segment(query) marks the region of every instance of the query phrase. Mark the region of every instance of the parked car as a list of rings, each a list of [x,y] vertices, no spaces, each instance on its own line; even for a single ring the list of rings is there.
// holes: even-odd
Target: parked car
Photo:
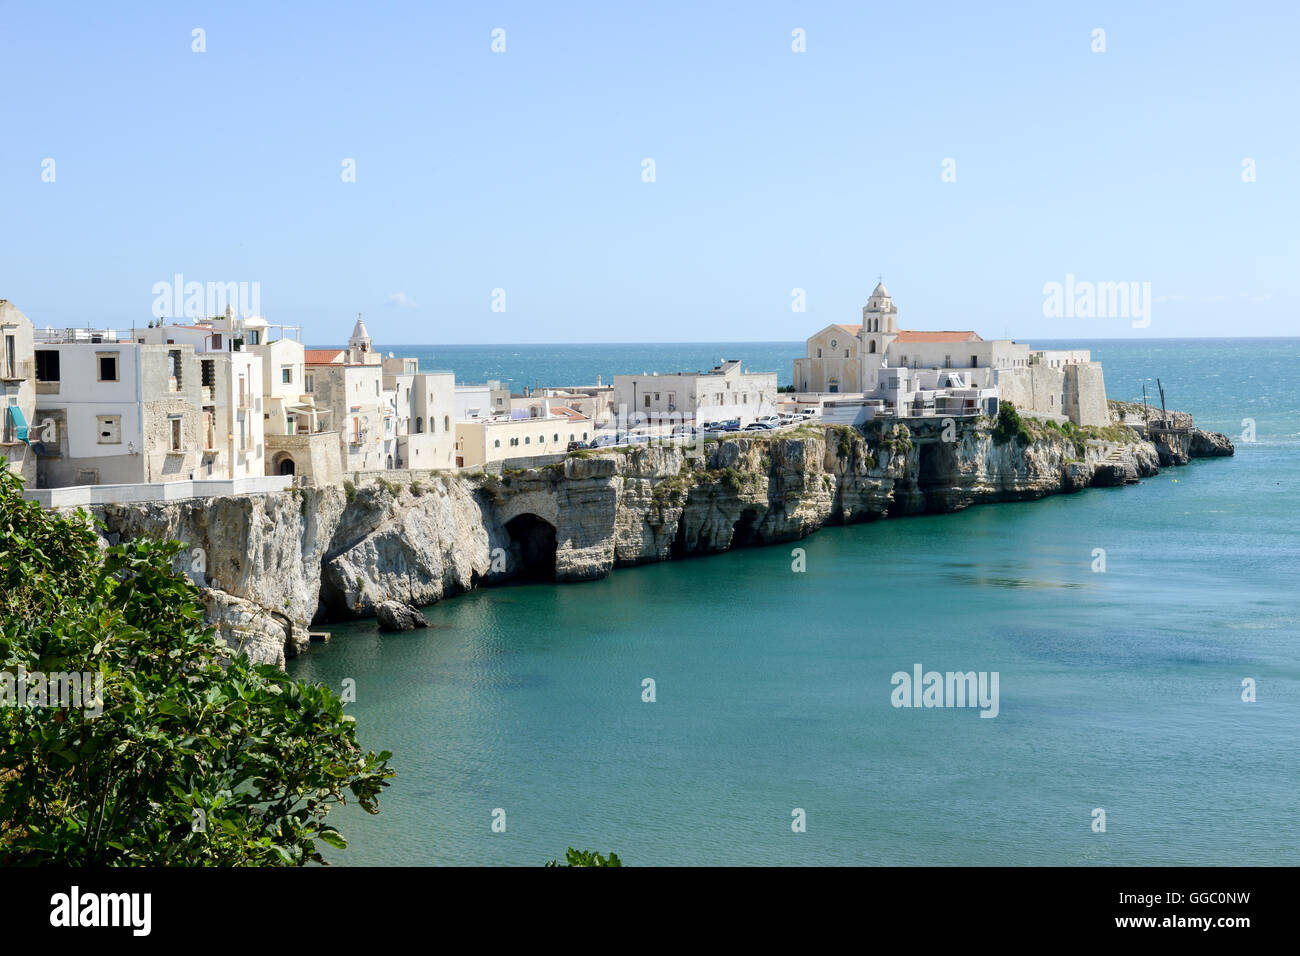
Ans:
[[[739,419],[731,419],[715,423],[714,431],[727,432],[741,430],[741,424]]]
[[[781,424],[781,419],[775,415],[768,415],[758,417],[755,422],[767,425],[770,428],[778,428]]]
[[[611,447],[621,443],[614,435],[599,435],[592,440],[589,447],[596,448]]]
[[[774,430],[776,426],[763,421],[756,421],[746,426],[744,430],[752,430],[757,431]]]
[[[571,452],[577,450],[595,447],[594,442],[590,444],[586,442],[578,440],[570,441],[567,446],[567,451]]]
[[[819,412],[815,409],[807,408],[805,409],[800,409],[797,413],[798,416],[803,419],[810,419],[818,416]]]
[[[696,430],[693,426],[685,424],[681,424],[673,427],[671,433],[674,436],[694,437]]]

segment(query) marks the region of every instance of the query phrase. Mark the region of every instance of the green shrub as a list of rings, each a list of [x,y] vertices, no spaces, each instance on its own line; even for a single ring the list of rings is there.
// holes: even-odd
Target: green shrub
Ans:
[[[545,867],[622,867],[622,863],[617,854],[611,852],[607,859],[600,854],[587,851],[577,851],[570,847],[566,853],[566,863],[562,864],[555,860],[548,862]]]
[[[1004,444],[1016,439],[1027,445],[1032,443],[1033,437],[1013,404],[1009,402],[1001,402],[993,432],[995,443]]]
[[[272,665],[254,665],[243,654],[235,656],[204,622],[199,591],[174,565],[183,545],[143,538],[100,551],[94,528],[82,512],[68,520],[22,499],[22,484],[0,461],[0,688],[12,696],[19,667],[31,674],[82,674],[103,693],[37,706],[18,706],[0,706],[0,865],[107,866],[203,866],[294,865],[323,861],[317,844],[346,847],[342,834],[325,822],[330,808],[351,798],[372,814],[388,778],[390,753],[362,752],[340,698],[326,686],[296,681]]]

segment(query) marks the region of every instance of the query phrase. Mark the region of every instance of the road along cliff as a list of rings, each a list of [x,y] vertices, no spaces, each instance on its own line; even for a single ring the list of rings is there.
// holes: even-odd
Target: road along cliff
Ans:
[[[182,567],[201,589],[208,619],[232,648],[257,660],[280,664],[307,648],[311,624],[372,616],[379,602],[398,601],[421,607],[479,586],[526,580],[573,582],[602,578],[616,568],[800,539],[826,525],[956,511],[976,504],[1026,500],[1137,481],[1194,458],[1234,454],[1232,443],[1222,435],[1199,431],[1191,423],[1148,441],[1114,402],[1115,426],[1086,429],[1028,419],[954,419],[871,423],[862,427],[806,425],[786,432],[729,438],[692,447],[665,445],[583,451],[543,468],[492,475],[439,472],[385,472],[342,487],[300,488],[269,494],[95,507],[108,543],[144,535],[183,542]]]

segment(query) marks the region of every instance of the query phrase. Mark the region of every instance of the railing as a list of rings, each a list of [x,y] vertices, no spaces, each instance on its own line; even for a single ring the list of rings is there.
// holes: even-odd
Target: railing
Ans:
[[[85,485],[43,489],[25,488],[23,495],[26,500],[35,501],[45,508],[57,508],[87,506],[102,504],[135,503],[270,493],[287,489],[291,486],[292,476],[256,476],[236,479],[189,480],[160,483]]]

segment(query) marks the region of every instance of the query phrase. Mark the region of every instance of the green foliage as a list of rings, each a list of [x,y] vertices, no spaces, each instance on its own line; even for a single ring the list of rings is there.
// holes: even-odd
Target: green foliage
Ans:
[[[731,467],[726,467],[713,473],[714,478],[725,487],[736,493],[740,493],[752,489],[759,484],[760,476],[756,473]]]
[[[399,487],[394,483],[380,476],[378,480],[379,485],[392,497],[397,497],[400,493]]]
[[[617,854],[611,852],[607,859],[599,853],[587,851],[578,851],[570,847],[566,853],[566,864],[560,864],[557,860],[553,860],[544,865],[548,868],[564,866],[571,867],[622,867],[622,863]]]
[[[344,480],[343,485],[344,488],[346,501],[350,504],[355,500],[357,493],[356,485],[350,480]]]
[[[423,484],[418,480],[413,480],[410,486],[410,490],[415,497],[419,497],[423,495],[425,491]]]
[[[1027,445],[1032,443],[1033,437],[1013,404],[1009,402],[1002,402],[999,407],[998,416],[993,431],[994,439],[997,444],[1004,444],[1015,439],[1020,439],[1021,443]]]
[[[102,680],[102,707],[88,691],[78,706],[0,706],[0,865],[297,865],[322,860],[317,844],[346,847],[343,835],[325,822],[330,808],[351,799],[373,814],[388,777],[390,753],[362,752],[339,697],[325,686],[295,681],[273,666],[251,664],[245,656],[235,657],[203,622],[198,589],[172,566],[182,545],[142,539],[100,551],[94,528],[83,513],[67,520],[21,499],[22,484],[0,461],[0,673],[11,693],[20,667],[30,674],[79,673]]]

